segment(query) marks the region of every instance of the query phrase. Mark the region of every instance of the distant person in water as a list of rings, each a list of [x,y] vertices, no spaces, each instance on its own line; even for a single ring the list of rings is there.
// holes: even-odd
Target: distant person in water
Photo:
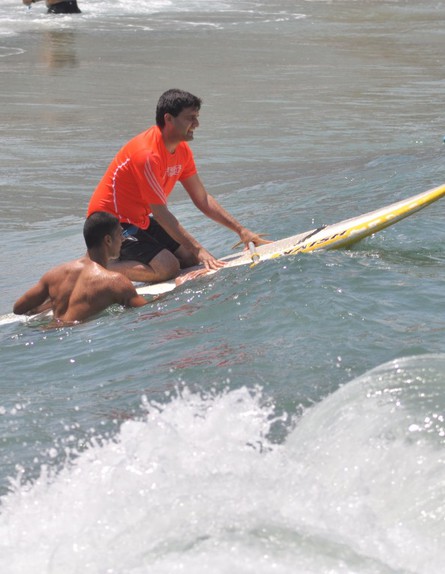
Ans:
[[[48,8],[48,13],[63,14],[82,13],[77,4],[77,0],[45,0]],[[22,0],[23,4],[28,5],[28,6],[41,0]]]
[[[35,314],[51,309],[57,322],[70,324],[84,320],[102,311],[112,304],[119,304],[129,307],[140,307],[148,303],[144,297],[138,294],[132,282],[120,273],[107,270],[109,259],[118,258],[123,238],[121,226],[118,219],[109,213],[95,212],[86,219],[83,231],[87,252],[86,256],[58,266],[45,273],[37,283],[15,302],[13,310],[17,314]]]

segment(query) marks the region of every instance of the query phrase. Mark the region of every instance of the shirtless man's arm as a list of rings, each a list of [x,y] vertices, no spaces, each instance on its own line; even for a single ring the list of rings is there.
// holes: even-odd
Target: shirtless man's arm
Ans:
[[[120,300],[115,302],[124,306],[129,307],[140,307],[146,305],[148,302],[142,295],[138,294],[136,289],[131,281],[126,277],[119,273],[119,278],[118,280],[121,286],[122,292],[120,295]]]
[[[49,300],[49,290],[48,285],[45,280],[45,274],[39,281],[38,283],[31,288],[15,302],[13,309],[14,314],[35,314],[51,308],[51,303]]]

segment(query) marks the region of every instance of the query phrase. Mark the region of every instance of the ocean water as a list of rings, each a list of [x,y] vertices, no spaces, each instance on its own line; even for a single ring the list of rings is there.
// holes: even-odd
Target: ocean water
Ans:
[[[202,96],[201,125],[192,144],[199,171],[209,191],[244,224],[275,239],[363,213],[444,183],[444,3],[433,0],[336,0],[328,1],[78,0],[82,15],[47,16],[43,2],[26,9],[18,0],[2,0],[0,11],[1,136],[0,159],[0,200],[3,247],[0,262],[0,571],[4,574],[288,573],[297,574],[442,574],[445,562],[445,365],[443,295],[445,261],[444,200],[346,250],[301,255],[264,262],[252,269],[232,268],[187,284],[134,311],[115,306],[82,325],[50,330],[42,322],[9,320],[13,302],[51,266],[83,254],[82,223],[90,195],[120,144],[153,123],[157,98],[166,88],[181,87]],[[171,210],[217,257],[227,254],[238,237],[200,215],[179,187],[171,197]]]

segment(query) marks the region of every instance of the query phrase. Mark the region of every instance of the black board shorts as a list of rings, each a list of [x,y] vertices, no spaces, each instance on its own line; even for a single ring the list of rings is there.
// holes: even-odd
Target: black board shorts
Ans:
[[[153,218],[150,218],[150,224],[148,228],[144,230],[133,225],[125,223],[121,223],[123,230],[123,235],[131,238],[123,240],[119,259],[123,262],[128,260],[137,261],[147,264],[158,254],[165,249],[173,253],[179,248],[180,244],[175,241]]]
[[[50,6],[49,5],[48,12],[49,13],[61,14],[82,13],[77,4],[77,0],[66,0]]]

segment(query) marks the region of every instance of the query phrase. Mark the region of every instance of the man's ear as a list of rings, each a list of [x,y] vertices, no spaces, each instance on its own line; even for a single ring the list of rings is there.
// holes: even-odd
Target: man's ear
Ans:
[[[112,236],[110,234],[106,234],[104,237],[104,241],[107,246],[111,246],[112,242]]]

